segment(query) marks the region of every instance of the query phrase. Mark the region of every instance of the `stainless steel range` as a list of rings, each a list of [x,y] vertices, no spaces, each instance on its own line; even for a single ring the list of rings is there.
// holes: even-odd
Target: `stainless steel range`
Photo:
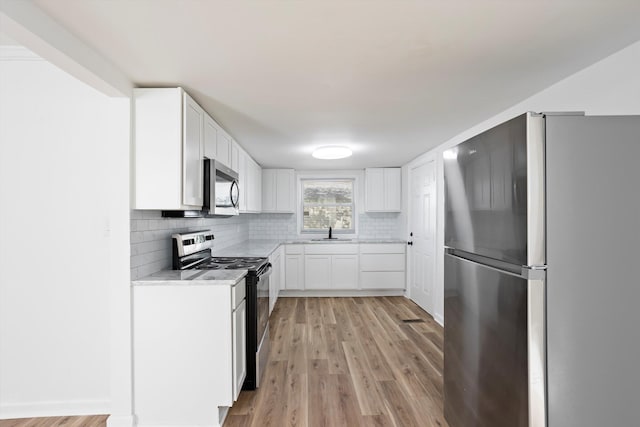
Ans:
[[[261,375],[267,362],[270,345],[268,320],[269,314],[269,277],[271,273],[271,265],[267,258],[253,257],[211,257],[211,250],[213,246],[214,236],[211,230],[192,232],[172,235],[173,263],[173,268],[177,270],[196,269],[245,269],[249,271],[246,277],[247,317],[247,339],[246,343],[247,351],[247,373],[243,389],[253,390],[259,387]]]

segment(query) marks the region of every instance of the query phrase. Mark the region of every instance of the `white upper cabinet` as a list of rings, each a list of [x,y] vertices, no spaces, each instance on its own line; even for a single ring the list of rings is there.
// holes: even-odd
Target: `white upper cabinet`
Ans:
[[[401,201],[402,189],[401,180],[402,182],[401,168],[385,168],[383,172],[384,178],[384,208],[386,211],[397,212],[401,211]]]
[[[367,168],[365,171],[365,184],[366,188],[365,195],[365,210],[368,212],[401,212],[401,195],[402,191],[401,180],[401,168]]]
[[[240,212],[260,212],[262,204],[262,174],[260,166],[240,147],[238,143],[181,88],[142,88],[134,90],[135,137],[134,142],[134,189],[132,209],[174,210],[200,210],[203,203],[203,159],[213,159],[239,173],[240,183]]]
[[[262,212],[294,213],[295,209],[295,192],[294,169],[264,169],[262,172]]]
[[[250,176],[247,204],[250,212],[261,212],[262,208],[262,170],[259,164],[258,164],[251,158],[249,158]]]
[[[218,128],[217,138],[216,145],[216,160],[220,162],[226,166],[231,168],[232,139],[222,128]]]
[[[204,119],[207,113],[180,88],[134,89],[135,138],[134,145],[135,166],[134,171],[134,190],[133,209],[183,210],[190,209],[200,209],[202,204]]]
[[[203,206],[203,145],[204,137],[203,135],[205,111],[188,95],[184,92],[184,110],[183,161],[183,205]]]
[[[215,121],[207,114],[205,114],[204,121],[204,157],[210,159],[216,159],[217,141],[217,131],[218,127]]]
[[[239,170],[239,150],[240,152],[239,146],[235,140],[232,140],[231,153],[231,162],[230,166],[233,171],[238,172]]]
[[[240,213],[254,213],[261,212],[262,206],[262,168],[243,150],[239,149],[238,160],[238,166],[240,193]]]
[[[239,148],[238,170],[237,170],[239,177],[239,211],[242,213],[246,213],[248,208],[247,203],[248,172],[248,161],[249,155],[243,150]]]

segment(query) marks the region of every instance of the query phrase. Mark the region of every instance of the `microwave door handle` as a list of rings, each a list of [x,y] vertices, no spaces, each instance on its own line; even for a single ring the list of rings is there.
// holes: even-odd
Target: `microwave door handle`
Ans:
[[[238,208],[239,208],[239,189],[237,181],[234,180],[231,185],[230,188],[230,200],[233,207]],[[234,191],[234,187],[235,189],[235,194]],[[234,198],[235,195],[235,200]]]

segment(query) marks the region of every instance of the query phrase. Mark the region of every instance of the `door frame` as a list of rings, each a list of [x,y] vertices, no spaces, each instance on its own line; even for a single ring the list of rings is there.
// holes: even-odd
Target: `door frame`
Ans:
[[[406,236],[408,242],[413,240],[410,235],[413,217],[415,214],[412,207],[412,193],[414,177],[414,169],[433,162],[435,170],[435,175],[436,183],[435,188],[436,214],[434,219],[436,232],[433,240],[434,244],[433,250],[434,256],[434,280],[432,292],[432,313],[428,313],[442,326],[444,322],[443,315],[439,314],[437,308],[440,306],[435,299],[443,297],[438,290],[439,273],[442,269],[440,265],[441,259],[438,249],[441,200],[440,196],[441,182],[440,176],[442,169],[442,165],[437,161],[440,158],[438,150],[432,150],[407,164],[407,185],[404,192],[404,200],[406,200],[407,223]],[[407,270],[406,279],[406,296],[413,301],[411,293],[413,274],[412,264],[413,254],[413,247],[407,244],[406,261]]]

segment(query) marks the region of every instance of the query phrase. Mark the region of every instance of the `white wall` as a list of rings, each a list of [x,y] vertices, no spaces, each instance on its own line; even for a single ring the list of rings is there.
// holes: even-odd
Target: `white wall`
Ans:
[[[415,165],[433,156],[437,159],[438,193],[437,242],[438,247],[437,258],[437,277],[435,287],[436,303],[433,315],[437,320],[444,317],[443,297],[444,279],[443,265],[444,261],[444,192],[442,154],[443,151],[466,140],[492,127],[527,111],[545,112],[558,111],[585,111],[587,115],[623,115],[640,114],[640,41],[586,68],[496,115],[443,142],[436,148],[413,160],[407,166]]]
[[[31,416],[111,413],[111,389],[110,302],[113,298],[111,286],[115,272],[122,270],[122,253],[128,259],[128,163],[129,105],[126,99],[109,98],[24,49],[3,47],[0,53],[0,201],[0,412],[0,418]]]

